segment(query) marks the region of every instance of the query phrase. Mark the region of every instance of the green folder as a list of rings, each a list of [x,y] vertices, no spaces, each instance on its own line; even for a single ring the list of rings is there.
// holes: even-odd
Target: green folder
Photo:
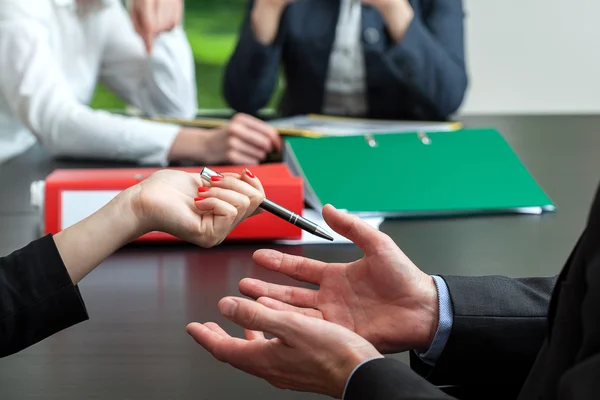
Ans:
[[[286,137],[285,159],[291,171],[304,178],[306,202],[312,207],[319,209],[325,204],[329,203],[341,209],[364,216],[385,216],[390,217],[501,213],[526,213],[535,214],[556,210],[553,202],[537,183],[499,132],[494,129],[465,129],[453,132],[397,133],[356,136],[316,138]]]

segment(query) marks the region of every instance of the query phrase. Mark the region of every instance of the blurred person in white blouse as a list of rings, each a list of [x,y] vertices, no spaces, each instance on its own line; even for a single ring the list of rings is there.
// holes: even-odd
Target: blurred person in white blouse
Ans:
[[[27,150],[38,140],[53,156],[120,160],[145,164],[165,165],[172,161],[191,161],[201,163],[221,163],[254,164],[263,160],[269,152],[279,148],[280,140],[275,131],[265,123],[247,115],[238,114],[223,128],[207,130],[149,121],[92,109],[88,106],[99,80],[145,115],[193,118],[197,110],[197,101],[194,62],[190,46],[180,24],[183,8],[182,0],[130,0],[130,11],[118,0],[2,0],[0,4],[0,163]]]

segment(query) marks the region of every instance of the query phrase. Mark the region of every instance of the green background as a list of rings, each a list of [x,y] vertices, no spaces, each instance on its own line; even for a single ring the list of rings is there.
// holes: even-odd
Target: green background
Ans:
[[[229,108],[221,94],[223,69],[235,47],[241,25],[247,6],[247,0],[185,0],[184,27],[194,55],[195,62],[198,99],[198,108]],[[99,83],[92,102],[92,108],[115,109],[122,109],[126,105],[123,101]]]

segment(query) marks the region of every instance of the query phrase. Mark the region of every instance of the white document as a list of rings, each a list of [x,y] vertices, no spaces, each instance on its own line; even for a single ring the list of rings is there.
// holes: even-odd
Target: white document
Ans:
[[[319,133],[328,136],[350,136],[370,134],[417,132],[422,131],[429,132],[453,131],[460,128],[459,123],[416,121],[387,121],[349,118],[336,118],[301,116],[286,118],[269,121],[270,125],[280,128],[288,128],[303,129]]]
[[[333,241],[329,241],[302,230],[302,238],[297,240],[279,240],[275,242],[276,244],[289,245],[327,244],[350,244],[351,241],[333,231],[325,222],[321,214],[321,212],[313,209],[305,209],[303,213],[303,217],[315,223],[328,231],[328,232],[334,239]],[[380,224],[383,222],[384,218],[380,217],[375,217],[371,218],[361,218],[374,228],[379,229]]]

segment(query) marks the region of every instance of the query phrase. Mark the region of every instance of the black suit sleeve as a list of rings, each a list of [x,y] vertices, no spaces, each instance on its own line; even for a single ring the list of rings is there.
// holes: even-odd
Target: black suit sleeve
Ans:
[[[423,399],[432,400],[448,400],[452,398],[428,382],[413,371],[405,364],[396,360],[383,358],[367,362],[355,371],[348,383],[345,396],[343,400],[419,400]]]
[[[48,235],[36,241],[6,257],[0,259],[0,357],[8,356],[26,348],[64,329],[88,318],[86,309],[77,287],[73,285],[52,237]]]
[[[542,345],[547,332],[547,317],[550,298],[556,281],[556,277],[515,279],[498,276],[476,277],[466,277],[444,276],[450,292],[454,313],[454,319],[451,333],[445,348],[433,369],[424,364],[412,354],[411,363],[413,369],[436,385],[450,385],[486,387],[501,387],[512,393],[517,392],[524,382]]]

